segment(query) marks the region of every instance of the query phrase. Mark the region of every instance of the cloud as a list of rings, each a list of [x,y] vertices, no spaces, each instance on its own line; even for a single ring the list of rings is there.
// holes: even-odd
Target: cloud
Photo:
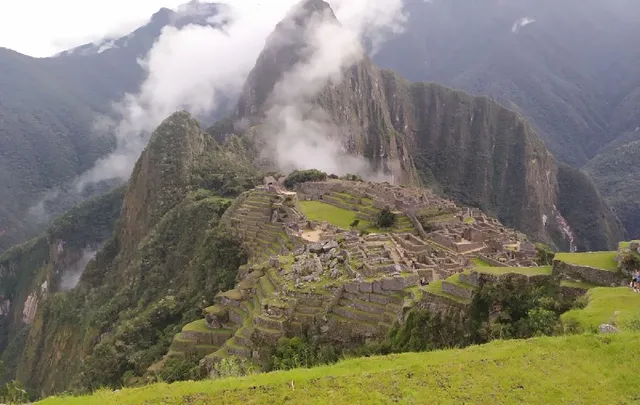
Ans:
[[[60,291],[69,291],[76,287],[88,263],[96,256],[97,250],[83,249],[81,258],[70,267],[64,270],[62,273],[60,284]]]
[[[177,110],[186,110],[197,116],[209,115],[216,110],[221,100],[234,99],[239,93],[264,44],[266,38],[276,25],[286,14],[290,1],[276,1],[271,4],[257,5],[248,1],[236,1],[233,6],[223,6],[215,20],[227,22],[222,28],[196,25],[188,25],[182,28],[166,27],[149,53],[139,62],[148,75],[137,93],[125,95],[123,99],[114,105],[115,118],[103,117],[96,121],[95,129],[115,134],[117,146],[114,152],[96,162],[95,166],[76,181],[77,190],[81,190],[88,184],[112,178],[128,179],[136,160],[148,141],[151,132],[166,118]],[[182,6],[181,13],[185,15],[190,13]]]
[[[528,17],[523,17],[515,22],[512,27],[512,32],[514,33],[518,33],[522,28],[535,22],[537,21]]]
[[[313,168],[340,175],[348,173],[359,174],[370,179],[382,177],[372,171],[369,163],[365,158],[348,154],[336,135],[344,133],[346,129],[336,127],[326,112],[314,104],[314,99],[327,86],[341,81],[345,70],[365,58],[362,40],[378,45],[389,35],[399,32],[405,19],[401,0],[350,0],[336,1],[332,3],[338,20],[334,19],[330,11],[316,14],[304,32],[307,57],[292,68],[276,86],[272,95],[272,106],[267,112],[265,135],[272,141],[270,152],[281,170],[286,172],[298,169],[309,169]],[[295,26],[282,28],[291,31],[283,33],[283,38],[300,34]]]
[[[126,180],[154,128],[175,111],[184,109],[197,116],[204,116],[216,110],[221,100],[236,99],[269,35],[277,25],[298,2],[294,0],[277,0],[267,3],[257,3],[247,0],[236,0],[231,5],[223,6],[215,21],[226,23],[221,29],[205,26],[189,25],[181,29],[166,27],[152,49],[140,62],[148,75],[137,94],[128,94],[114,106],[116,118],[101,117],[96,123],[96,130],[114,132],[118,145],[113,153],[97,161],[94,167],[76,180],[76,188],[81,190],[88,184],[114,178]],[[314,23],[307,33],[313,55],[309,62],[288,73],[289,81],[280,84],[278,91],[281,98],[294,101],[317,93],[331,80],[340,81],[343,69],[364,57],[360,40],[367,40],[374,50],[388,36],[400,31],[405,20],[401,0],[333,0],[332,5],[340,22],[324,18]],[[286,112],[297,114],[289,108],[284,108],[279,112],[272,111],[271,117],[275,120],[282,120]],[[313,127],[309,120],[295,124]],[[191,12],[183,7],[179,11],[185,15]],[[282,103],[280,107],[288,107],[291,103]]]

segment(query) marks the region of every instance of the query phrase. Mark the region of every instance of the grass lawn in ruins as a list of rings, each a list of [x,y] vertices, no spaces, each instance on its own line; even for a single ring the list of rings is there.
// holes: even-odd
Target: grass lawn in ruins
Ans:
[[[481,273],[496,275],[513,274],[519,274],[528,276],[545,275],[552,275],[552,268],[549,266],[545,266],[543,267],[481,267],[473,268],[473,272],[474,271]]]
[[[575,253],[559,253],[555,256],[555,260],[559,260],[568,264],[587,266],[609,271],[617,271],[617,263],[616,259],[617,253],[615,250],[610,252],[597,252]]]
[[[481,259],[477,258],[473,258],[472,261],[475,267],[490,267],[490,264],[487,262]]]
[[[357,219],[356,212],[337,207],[323,202],[315,201],[300,201],[299,203],[301,211],[308,218],[313,221],[321,222],[323,221],[331,223],[331,224],[344,229],[349,229],[351,224]],[[374,231],[369,222],[365,220],[361,220],[358,229],[369,229],[370,231]]]
[[[562,321],[567,325],[573,322],[577,322],[585,331],[592,331],[597,329],[599,325],[615,323],[618,328],[625,329],[629,327],[627,323],[631,320],[635,320],[640,323],[640,294],[633,292],[631,288],[625,287],[612,288],[600,287],[591,289],[587,294],[589,302],[586,308],[582,309],[574,309],[562,315]],[[614,313],[619,311],[619,314],[614,318]]]
[[[580,335],[494,342],[461,350],[450,350],[416,354],[412,353],[349,360],[330,366],[273,373],[221,380],[150,385],[145,387],[122,389],[117,392],[103,390],[87,397],[61,397],[44,400],[40,405],[106,405],[127,404],[131,405],[242,404],[393,404],[397,403],[462,404],[631,404],[638,399],[640,352],[636,349],[640,334],[623,333],[615,335]]]

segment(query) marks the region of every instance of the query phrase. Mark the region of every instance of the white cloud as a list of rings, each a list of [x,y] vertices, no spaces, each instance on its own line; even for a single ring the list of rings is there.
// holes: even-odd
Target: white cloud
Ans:
[[[0,46],[9,48],[33,56],[41,57],[53,55],[63,50],[98,40],[106,36],[115,35],[125,35],[137,27],[144,24],[153,14],[163,7],[174,8],[185,2],[185,0],[112,0],[108,1],[100,0],[83,1],[79,0],[3,0],[0,6]]]
[[[348,173],[357,174],[370,178],[380,176],[371,170],[369,163],[362,157],[347,154],[336,136],[351,129],[337,128],[325,111],[312,104],[313,100],[328,84],[341,82],[345,69],[362,60],[366,56],[360,40],[367,38],[377,45],[389,34],[401,30],[404,19],[401,0],[333,0],[332,4],[339,22],[328,13],[316,16],[304,34],[310,56],[293,67],[276,86],[272,99],[273,105],[267,113],[266,136],[272,140],[270,153],[282,171],[314,168],[340,175]],[[292,26],[290,35],[300,35]]]
[[[535,22],[536,22],[536,20],[528,17],[523,17],[515,22],[512,27],[512,32],[515,33],[519,32],[522,28]]]
[[[114,108],[118,116],[116,120],[105,118],[98,122],[97,129],[113,132],[117,139],[117,148],[113,153],[97,162],[93,169],[81,176],[77,181],[78,190],[88,184],[112,178],[128,179],[134,164],[148,140],[149,135],[161,122],[175,111],[184,109],[195,115],[208,114],[216,109],[221,97],[235,98],[241,89],[264,44],[266,38],[289,9],[292,1],[279,1],[257,4],[248,0],[235,0],[232,7],[224,7],[218,20],[227,19],[231,22],[222,30],[208,27],[190,25],[180,29],[169,27],[164,29],[159,39],[141,64],[147,72],[147,78],[137,93],[126,95]]]

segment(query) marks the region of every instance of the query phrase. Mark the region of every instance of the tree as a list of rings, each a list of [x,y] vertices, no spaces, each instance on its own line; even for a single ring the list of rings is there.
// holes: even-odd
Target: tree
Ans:
[[[386,229],[391,228],[395,225],[397,219],[397,215],[391,211],[389,207],[387,207],[382,210],[379,213],[376,220],[376,226],[382,229]]]
[[[360,223],[360,221],[361,220],[357,219],[355,220],[350,224],[350,228],[354,229],[358,227]]]

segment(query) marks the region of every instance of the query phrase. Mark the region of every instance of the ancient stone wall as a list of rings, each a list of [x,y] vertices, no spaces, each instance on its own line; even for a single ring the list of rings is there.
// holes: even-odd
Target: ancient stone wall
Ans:
[[[495,260],[483,254],[477,254],[477,257],[481,260],[486,262],[492,266],[495,267],[507,267],[507,265],[497,260]]]
[[[588,283],[603,286],[622,286],[627,285],[628,281],[624,277],[623,273],[616,271],[608,271],[587,266],[575,265],[566,263],[559,260],[554,260],[553,265],[553,274],[557,274],[565,276],[565,277],[581,279]]]

